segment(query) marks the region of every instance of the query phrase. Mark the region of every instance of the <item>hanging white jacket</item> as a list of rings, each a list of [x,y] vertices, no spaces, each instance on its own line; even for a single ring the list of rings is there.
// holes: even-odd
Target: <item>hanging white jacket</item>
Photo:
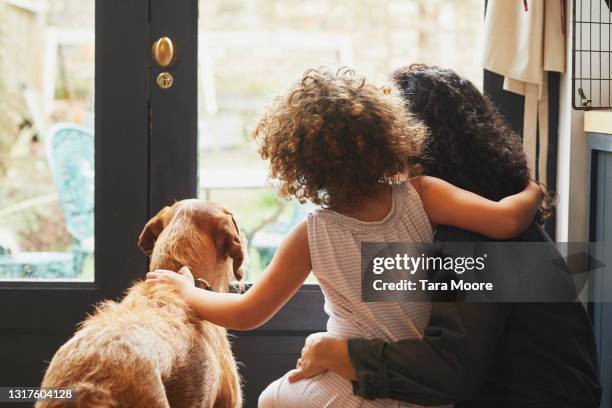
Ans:
[[[546,172],[548,149],[548,102],[547,71],[565,72],[565,50],[566,44],[564,24],[564,0],[489,0],[485,18],[485,34],[483,60],[483,67],[504,77],[504,89],[525,96],[525,102],[523,134],[523,141],[530,167],[535,177],[537,165],[539,180],[546,182]],[[538,124],[540,139],[539,160],[536,155]]]

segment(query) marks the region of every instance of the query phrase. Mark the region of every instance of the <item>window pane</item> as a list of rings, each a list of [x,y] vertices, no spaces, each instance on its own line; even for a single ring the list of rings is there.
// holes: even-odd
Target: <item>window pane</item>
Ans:
[[[480,0],[455,1],[451,0],[392,0],[383,2],[372,0],[201,0],[199,31],[199,103],[200,195],[224,204],[238,214],[241,227],[249,240],[250,280],[267,265],[276,246],[292,225],[305,217],[309,209],[296,203],[279,200],[273,190],[266,187],[266,163],[260,160],[249,138],[249,134],[263,110],[277,94],[286,90],[307,68],[325,66],[336,68],[344,65],[352,67],[372,81],[383,82],[394,68],[417,62],[439,65],[455,69],[481,87],[480,49],[484,1]]]
[[[94,163],[93,122],[94,62],[94,0],[0,0],[0,117],[0,280],[93,280],[94,227],[93,222]]]

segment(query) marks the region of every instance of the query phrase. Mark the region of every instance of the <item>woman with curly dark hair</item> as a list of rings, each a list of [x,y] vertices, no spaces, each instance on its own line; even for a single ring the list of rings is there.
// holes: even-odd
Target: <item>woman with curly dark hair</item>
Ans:
[[[434,303],[422,338],[392,342],[359,338],[342,338],[322,333],[311,335],[306,341],[299,367],[290,377],[290,381],[297,381],[330,370],[353,382],[353,392],[367,399],[394,399],[414,404],[431,405],[455,404],[459,408],[598,407],[601,393],[598,377],[596,348],[590,320],[584,308],[572,295],[562,303],[543,302],[539,303]],[[435,176],[488,198],[498,200],[522,190],[529,181],[530,174],[519,137],[502,118],[490,101],[476,89],[474,85],[451,70],[421,65],[414,65],[394,71],[392,78],[406,101],[406,108],[431,128],[425,144],[425,154],[418,160],[424,174]],[[576,296],[576,291],[560,256],[553,245],[543,245],[542,258],[559,260],[546,269],[533,271],[546,274],[548,285]],[[538,220],[511,241],[527,243],[551,241],[538,223],[544,220],[552,207],[552,200],[548,196],[538,212]],[[487,237],[447,226],[438,226],[435,237],[437,242],[488,242]],[[502,273],[513,273],[521,253],[511,250],[522,246],[511,246],[508,252],[499,251],[496,257]],[[528,250],[524,257],[533,256],[534,252]]]
[[[531,175],[520,137],[503,118],[492,103],[476,88],[472,82],[460,76],[452,70],[418,64],[414,64],[397,70],[392,74],[392,78],[411,111],[430,128],[430,136],[426,141],[420,162],[424,174],[443,179],[457,186],[496,201],[523,190],[529,182]],[[545,186],[541,185],[544,196],[538,215],[538,220],[542,223],[546,220],[555,204],[553,196],[547,193]]]
[[[279,181],[279,191],[282,196],[311,201],[321,206],[287,235],[261,278],[244,294],[225,294],[203,291],[194,287],[192,278],[169,272],[155,272],[147,275],[152,281],[171,283],[179,287],[179,292],[201,318],[224,327],[241,330],[253,329],[269,320],[297,291],[312,270],[325,293],[329,332],[335,336],[352,337],[365,335],[389,341],[418,337],[429,314],[429,304],[405,302],[361,302],[361,242],[431,242],[433,237],[432,225],[446,224],[474,231],[497,238],[508,238],[528,227],[541,199],[539,188],[532,184],[524,186],[523,191],[498,201],[489,200],[433,177],[419,177],[403,183],[393,183],[395,176],[420,155],[421,140],[428,134],[426,128],[408,112],[397,94],[371,84],[346,69],[335,73],[322,69],[307,71],[297,83],[269,109],[255,130],[254,137],[259,143],[261,157],[270,161],[271,176]],[[368,403],[353,394],[350,382],[331,372],[313,379],[291,384],[287,375],[271,384],[259,399],[259,407],[400,407],[396,401],[384,400]]]

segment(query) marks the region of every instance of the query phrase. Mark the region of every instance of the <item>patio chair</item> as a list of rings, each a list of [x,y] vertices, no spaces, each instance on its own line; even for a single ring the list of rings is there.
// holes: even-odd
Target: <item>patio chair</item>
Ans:
[[[39,279],[68,279],[77,277],[82,270],[85,259],[93,253],[94,245],[94,137],[92,132],[87,128],[71,124],[56,124],[49,129],[46,139],[47,156],[55,187],[57,191],[59,203],[64,215],[66,227],[73,239],[72,251],[68,252],[21,252],[13,255],[0,249],[0,277],[12,279],[34,278]]]

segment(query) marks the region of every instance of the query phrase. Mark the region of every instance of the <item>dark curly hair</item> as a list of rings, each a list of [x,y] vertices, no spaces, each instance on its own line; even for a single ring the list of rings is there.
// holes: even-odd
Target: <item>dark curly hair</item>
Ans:
[[[341,208],[353,208],[362,198],[371,194],[383,183],[389,182],[413,159],[421,154],[422,141],[427,133],[427,128],[405,110],[403,100],[390,88],[381,88],[368,83],[349,69],[344,68],[334,73],[325,68],[307,70],[300,81],[293,86],[286,95],[278,98],[260,121],[253,134],[254,139],[259,143],[259,153],[263,159],[269,159],[271,176],[280,181],[279,192],[284,197],[293,196],[302,202],[309,200],[324,207]]]
[[[399,89],[410,110],[430,128],[430,135],[425,144],[424,153],[421,162],[423,173],[443,179],[457,186],[496,201],[522,191],[527,185],[530,179],[530,172],[520,138],[511,128],[494,106],[470,81],[461,77],[452,70],[418,64],[414,64],[397,70],[392,75],[392,80]],[[547,193],[546,188],[541,184],[544,196],[538,215],[538,222],[544,222],[555,205],[553,197]]]

